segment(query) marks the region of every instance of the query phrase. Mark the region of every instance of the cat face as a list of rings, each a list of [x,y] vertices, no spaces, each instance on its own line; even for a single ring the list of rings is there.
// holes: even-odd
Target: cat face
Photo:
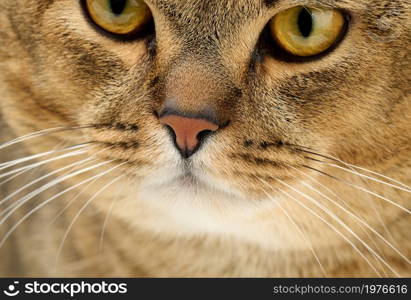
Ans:
[[[65,132],[61,139],[75,143],[88,142],[93,144],[88,153],[102,160],[121,165],[119,170],[132,177],[130,185],[136,188],[140,198],[160,197],[172,193],[185,200],[197,197],[213,202],[240,201],[246,206],[275,197],[285,197],[280,193],[307,180],[307,175],[318,178],[330,173],[323,161],[325,156],[338,158],[353,164],[383,170],[409,157],[410,123],[411,108],[409,95],[410,79],[410,5],[408,1],[392,0],[331,1],[299,0],[264,1],[260,0],[213,1],[151,0],[145,1],[151,15],[145,21],[144,28],[136,33],[118,36],[100,27],[87,11],[87,1],[57,0],[36,1],[6,1],[3,22],[9,29],[2,37],[1,56],[4,63],[1,87],[5,96],[2,113],[17,133],[24,133],[59,126],[89,126],[81,130]],[[338,12],[344,24],[331,47],[315,55],[300,56],[285,52],[272,34],[273,17],[298,6]]]

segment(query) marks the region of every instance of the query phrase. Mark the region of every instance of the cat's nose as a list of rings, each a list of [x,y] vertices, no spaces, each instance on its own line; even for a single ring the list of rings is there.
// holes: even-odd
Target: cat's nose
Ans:
[[[175,136],[175,143],[183,157],[187,158],[194,154],[198,149],[205,136],[220,129],[218,125],[205,119],[184,117],[171,114],[173,115],[167,115],[159,118],[160,123],[170,127]]]

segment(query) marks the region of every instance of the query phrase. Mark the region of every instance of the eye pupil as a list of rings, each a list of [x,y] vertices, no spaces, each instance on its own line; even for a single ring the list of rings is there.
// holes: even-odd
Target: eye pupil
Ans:
[[[109,0],[110,7],[113,13],[113,14],[117,15],[121,15],[125,8],[128,0]]]
[[[302,8],[299,14],[298,19],[298,26],[301,33],[303,37],[309,37],[313,29],[313,19],[311,13],[308,9],[304,8]]]

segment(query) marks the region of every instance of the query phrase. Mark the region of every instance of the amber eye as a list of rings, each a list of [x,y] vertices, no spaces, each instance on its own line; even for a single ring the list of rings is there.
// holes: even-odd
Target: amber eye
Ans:
[[[121,35],[127,35],[135,33],[142,29],[145,25],[151,21],[152,17],[149,7],[141,0],[85,0],[86,7],[91,18],[98,26],[111,33]]]
[[[317,55],[323,53],[335,44],[344,32],[346,19],[341,11],[330,9],[320,9],[298,6],[286,10],[276,15],[271,21],[269,26],[271,35],[280,47],[288,53],[296,56],[307,57]]]

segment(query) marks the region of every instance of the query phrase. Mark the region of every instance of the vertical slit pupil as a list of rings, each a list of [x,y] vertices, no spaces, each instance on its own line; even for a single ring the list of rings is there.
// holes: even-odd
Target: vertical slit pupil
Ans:
[[[300,11],[298,18],[298,26],[301,33],[304,37],[309,37],[312,31],[313,27],[313,19],[311,13],[308,9],[304,8]]]
[[[121,15],[125,8],[128,0],[109,0],[111,11],[116,15]]]

